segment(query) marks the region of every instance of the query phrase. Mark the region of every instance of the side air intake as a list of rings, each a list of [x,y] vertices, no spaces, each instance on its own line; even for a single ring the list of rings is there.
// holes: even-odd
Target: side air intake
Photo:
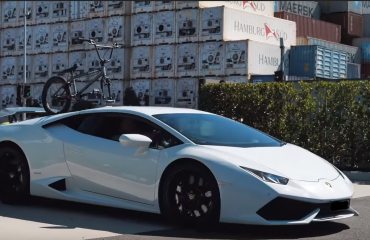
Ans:
[[[49,187],[50,187],[56,190],[61,191],[65,191],[66,189],[66,184],[65,179],[60,179],[62,180],[59,180],[50,184],[49,183]]]

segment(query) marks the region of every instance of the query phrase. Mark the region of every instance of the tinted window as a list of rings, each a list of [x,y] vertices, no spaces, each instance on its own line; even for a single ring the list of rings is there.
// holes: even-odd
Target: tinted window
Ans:
[[[281,146],[282,142],[279,141],[259,131],[241,123],[220,116],[209,114],[162,114],[153,116],[181,133],[196,144],[203,145],[213,145],[239,147],[254,147]]]

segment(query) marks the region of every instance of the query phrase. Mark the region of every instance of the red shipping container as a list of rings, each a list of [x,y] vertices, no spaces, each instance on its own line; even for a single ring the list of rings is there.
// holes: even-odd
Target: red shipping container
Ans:
[[[363,19],[362,15],[350,12],[347,12],[343,13],[333,13],[321,16],[323,20],[331,23],[340,25],[341,26],[342,34],[354,37],[359,37],[360,39],[363,35]]]
[[[310,37],[328,41],[338,43],[340,43],[341,39],[341,26],[323,21],[303,16],[286,12],[275,12],[274,17],[296,22],[297,30],[296,37]]]
[[[370,64],[362,64],[361,67],[361,77],[366,78],[370,78]]]

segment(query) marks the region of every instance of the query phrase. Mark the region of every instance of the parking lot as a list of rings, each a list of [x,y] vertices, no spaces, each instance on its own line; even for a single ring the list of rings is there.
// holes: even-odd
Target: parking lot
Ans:
[[[0,205],[0,239],[13,240],[78,240],[87,239],[116,240],[127,239],[131,240],[150,239],[276,239],[369,239],[370,235],[370,186],[366,183],[355,183],[356,192],[351,206],[360,213],[360,216],[333,222],[327,222],[311,224],[307,226],[285,226],[281,227],[251,226],[222,224],[212,231],[203,232],[171,224],[158,215],[101,207],[44,199],[35,199],[32,204],[25,206],[16,206]]]

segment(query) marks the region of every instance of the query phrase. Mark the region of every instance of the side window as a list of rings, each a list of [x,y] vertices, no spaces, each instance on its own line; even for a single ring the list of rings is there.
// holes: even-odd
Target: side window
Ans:
[[[94,135],[95,132],[102,118],[102,114],[79,114],[63,119],[61,123],[74,130],[85,134]]]

